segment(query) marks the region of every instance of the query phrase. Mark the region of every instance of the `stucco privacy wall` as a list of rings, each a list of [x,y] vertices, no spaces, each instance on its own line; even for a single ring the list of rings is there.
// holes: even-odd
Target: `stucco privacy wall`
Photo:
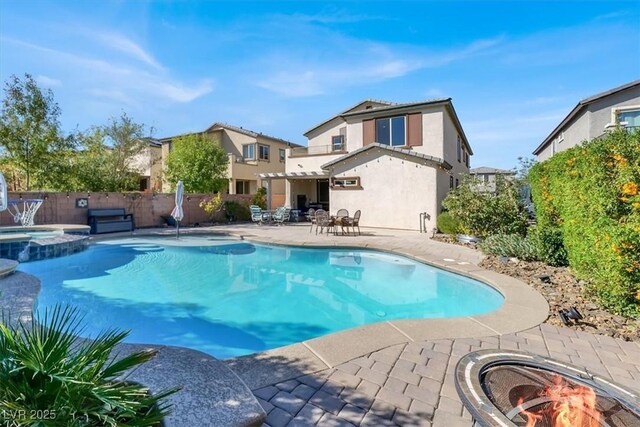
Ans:
[[[162,225],[164,221],[160,216],[169,215],[175,205],[175,195],[171,193],[144,193],[138,192],[116,193],[112,192],[106,193],[79,193],[75,192],[63,193],[24,193],[9,193],[9,200],[39,198],[44,199],[44,203],[37,212],[35,218],[35,224],[87,224],[87,208],[76,208],[76,198],[88,198],[88,208],[125,208],[126,212],[133,213],[136,227],[150,227]],[[207,215],[199,205],[202,200],[212,196],[205,194],[185,194],[183,202],[184,216],[182,224],[189,225],[211,221]],[[233,195],[223,194],[222,200],[232,200],[249,205],[251,196],[245,195]],[[16,225],[8,211],[0,212],[0,225]],[[221,220],[224,214],[219,214]]]
[[[360,225],[388,228],[419,230],[419,213],[426,212],[431,216],[427,224],[428,229],[435,227],[438,204],[436,187],[438,173],[443,175],[442,179],[447,174],[434,167],[395,157],[374,150],[370,150],[343,164],[336,165],[334,169],[334,177],[360,177],[362,189],[346,190],[330,189],[330,202],[332,213],[342,208],[347,209],[352,216],[358,209],[362,211]]]

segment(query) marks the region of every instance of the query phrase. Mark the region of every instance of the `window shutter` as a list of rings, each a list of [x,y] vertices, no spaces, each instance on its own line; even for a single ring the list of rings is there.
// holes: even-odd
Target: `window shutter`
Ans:
[[[375,142],[375,119],[368,119],[363,121],[363,146],[370,144]]]
[[[412,113],[407,116],[408,125],[407,138],[407,146],[423,146],[422,123],[422,113]]]

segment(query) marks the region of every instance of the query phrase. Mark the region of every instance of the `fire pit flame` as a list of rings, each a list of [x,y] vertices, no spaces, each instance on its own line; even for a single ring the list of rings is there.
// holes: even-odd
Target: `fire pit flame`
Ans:
[[[570,384],[561,376],[556,374],[551,385],[546,386],[539,394],[537,398],[526,403],[523,397],[519,398],[517,408],[527,419],[526,427],[536,427],[539,421],[548,420],[544,425],[548,425],[549,420],[553,427],[602,427],[600,412],[596,408],[596,394],[593,388],[577,384]],[[527,410],[533,407],[538,410]]]

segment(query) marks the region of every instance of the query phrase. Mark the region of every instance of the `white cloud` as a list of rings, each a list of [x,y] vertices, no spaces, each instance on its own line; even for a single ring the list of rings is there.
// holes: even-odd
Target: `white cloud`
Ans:
[[[53,87],[57,87],[62,85],[62,81],[45,75],[39,75],[35,78],[38,83],[39,83],[44,86]]]
[[[155,69],[150,71],[128,63],[120,64],[115,60],[108,61],[84,54],[73,53],[55,49],[19,40],[3,37],[2,41],[39,52],[46,57],[50,67],[59,67],[61,72],[67,74],[69,79],[73,79],[75,85],[88,87],[87,92],[99,97],[127,103],[136,98],[152,99],[171,102],[188,103],[209,93],[214,89],[211,80],[203,80],[192,85],[171,79],[164,70]],[[101,87],[96,93],[95,82],[100,82]]]
[[[503,38],[476,41],[459,49],[441,53],[428,53],[412,46],[399,46],[338,37],[325,38],[325,46],[316,58],[310,59],[307,49],[292,50],[285,53],[267,53],[261,60],[262,64],[260,68],[266,76],[256,79],[255,85],[286,97],[305,97],[323,94],[349,87],[379,82],[404,76],[420,69],[441,67],[453,62],[463,60],[475,55],[486,53],[489,49],[499,44]]]
[[[120,34],[107,32],[99,33],[90,32],[90,34],[94,34],[97,39],[112,49],[120,51],[138,60],[159,70],[164,68],[158,63],[154,57],[137,44],[128,38]]]

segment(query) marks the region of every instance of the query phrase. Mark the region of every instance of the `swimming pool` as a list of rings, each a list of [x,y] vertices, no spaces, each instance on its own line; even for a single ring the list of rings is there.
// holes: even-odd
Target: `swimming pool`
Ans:
[[[42,280],[42,289],[38,299],[38,312],[57,303],[73,304],[86,314],[86,336],[90,337],[107,328],[131,329],[127,342],[162,344],[187,347],[225,358],[248,354],[298,342],[345,329],[386,320],[409,318],[436,318],[478,315],[496,310],[505,301],[501,293],[480,282],[399,256],[377,251],[324,248],[315,249],[254,244],[245,241],[191,236],[178,242],[165,238],[128,238],[101,242],[78,254],[20,265],[19,270],[35,275]]]

